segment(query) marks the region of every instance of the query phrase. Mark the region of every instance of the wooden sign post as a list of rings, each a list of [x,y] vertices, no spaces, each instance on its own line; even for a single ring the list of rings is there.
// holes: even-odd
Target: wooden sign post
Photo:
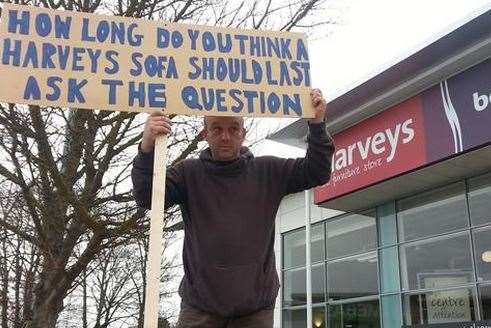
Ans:
[[[165,198],[166,162],[167,140],[167,136],[158,136],[155,144],[154,165],[152,197],[152,204],[150,222],[149,245],[148,251],[149,253],[147,267],[147,279],[144,315],[144,328],[156,328],[158,324],[160,281],[161,248],[163,225],[163,221]]]
[[[106,16],[66,11],[58,11],[35,7],[3,3],[0,25],[0,102],[40,105],[44,107],[70,107],[94,110],[124,111],[137,113],[161,110],[168,114],[223,116],[282,117],[314,117],[314,112],[310,100],[310,69],[305,35],[299,33],[246,30],[150,21],[124,17]],[[157,139],[155,157],[145,311],[145,328],[156,328],[158,323],[160,266],[161,262],[161,239],[163,227],[165,186],[166,140],[162,137]]]

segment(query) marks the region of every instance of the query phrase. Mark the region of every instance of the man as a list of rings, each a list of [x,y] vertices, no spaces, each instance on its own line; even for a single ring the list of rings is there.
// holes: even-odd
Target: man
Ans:
[[[183,256],[184,275],[179,290],[182,301],[178,324],[179,328],[233,328],[238,327],[271,328],[273,324],[273,309],[279,286],[274,254],[274,220],[281,200],[285,195],[298,192],[328,182],[331,170],[331,157],[334,150],[332,140],[325,131],[325,117],[326,103],[319,90],[313,90],[310,97],[316,114],[309,122],[308,150],[305,158],[285,159],[268,156],[255,158],[247,148],[242,146],[246,133],[242,117],[205,117],[204,135],[209,147],[200,154],[199,159],[187,159],[167,170],[165,207],[180,204],[185,231]],[[135,159],[132,174],[134,194],[139,205],[150,209],[154,142],[157,135],[171,133],[171,121],[160,113],[148,116],[138,154]]]

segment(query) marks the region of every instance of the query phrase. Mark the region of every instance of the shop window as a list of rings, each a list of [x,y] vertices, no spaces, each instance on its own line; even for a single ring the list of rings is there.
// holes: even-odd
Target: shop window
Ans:
[[[311,276],[312,278],[312,303],[321,303],[325,302],[325,263],[312,266]]]
[[[472,282],[474,277],[470,247],[470,240],[468,231],[448,236],[410,243],[401,246],[400,250],[401,266],[401,271],[403,279],[403,290],[413,290],[456,285]]]
[[[311,262],[313,263],[325,260],[325,242],[324,235],[325,237],[324,227],[324,223],[320,223],[322,224],[317,224],[312,226],[311,231]]]
[[[404,295],[404,319],[406,325],[427,324],[474,321],[476,318],[475,297],[475,290],[471,288],[458,289],[428,292],[419,294]]]
[[[307,309],[304,308],[300,309],[284,309],[282,312],[282,328],[305,328],[307,325],[307,317],[306,310]]]
[[[328,319],[330,328],[343,328],[347,327],[358,328],[380,328],[379,305],[378,300],[367,301],[350,303],[331,305],[328,306]]]
[[[479,225],[491,223],[491,173],[483,176],[477,177],[469,180],[469,205],[472,225]]]
[[[342,305],[338,304],[334,304],[336,305],[328,305],[328,327],[331,328],[344,328],[343,320]]]
[[[325,314],[325,307],[323,306],[321,307],[313,307],[312,312],[312,327],[315,328],[327,328],[327,324]]]
[[[306,272],[305,268],[298,268],[284,271],[283,290],[283,306],[287,307],[306,304],[307,297],[306,290]],[[312,283],[312,303],[323,303],[325,300],[325,265],[322,263],[313,266],[311,271]]]
[[[298,268],[289,270],[283,272],[283,306],[285,307],[306,304],[306,272],[305,268]]]
[[[398,201],[398,217],[399,235],[401,241],[407,241],[438,234],[454,231],[468,226],[468,218],[466,209],[465,194],[465,186],[463,182],[459,182],[439,189],[426,192]]]
[[[305,266],[305,248],[306,244],[305,239],[305,229],[301,229],[293,232],[288,233],[283,236],[283,268],[286,269],[294,267]]]
[[[491,320],[491,285],[482,285],[477,288],[479,288],[479,292],[481,305],[482,316],[482,320]]]
[[[491,281],[491,228],[487,227],[489,228],[476,230],[474,232],[474,241],[475,247],[474,249],[475,259],[478,281]]]
[[[360,214],[354,214],[327,221],[327,255],[328,259],[332,259],[370,251],[376,249],[377,245],[376,220],[375,210]]]
[[[328,282],[328,301],[366,296],[378,294],[377,263],[377,256],[375,252],[365,254],[332,262],[328,262],[327,267],[328,272],[327,276]]]

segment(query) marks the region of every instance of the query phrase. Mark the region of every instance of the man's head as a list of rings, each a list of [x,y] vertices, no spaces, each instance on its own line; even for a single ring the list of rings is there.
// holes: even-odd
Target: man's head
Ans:
[[[231,161],[238,158],[240,155],[240,150],[245,139],[246,131],[244,127],[244,119],[241,117],[224,117],[206,116],[204,120],[204,138],[208,143],[211,150],[212,158],[217,161]]]

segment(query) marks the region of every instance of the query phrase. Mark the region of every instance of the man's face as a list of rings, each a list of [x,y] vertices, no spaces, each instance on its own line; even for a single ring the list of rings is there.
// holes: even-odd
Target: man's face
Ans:
[[[238,158],[240,155],[240,150],[245,138],[246,132],[244,126],[244,122],[242,117],[215,117],[209,116],[205,118],[205,139],[208,143],[212,154],[212,158],[217,161],[231,161]]]

